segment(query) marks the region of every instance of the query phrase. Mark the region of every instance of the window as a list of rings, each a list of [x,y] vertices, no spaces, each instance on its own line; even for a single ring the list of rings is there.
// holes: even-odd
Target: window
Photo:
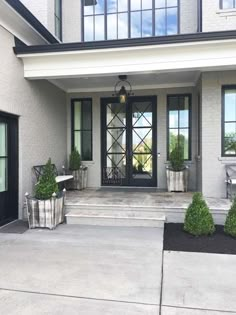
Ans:
[[[191,95],[169,95],[167,98],[167,130],[168,137],[167,144],[167,156],[169,160],[170,154],[176,145],[182,145],[184,149],[184,160],[191,160],[191,127],[190,129],[191,121]]]
[[[106,40],[123,39],[132,38],[169,35],[176,34],[179,32],[179,8],[178,4],[179,0],[108,0],[83,0],[83,41]]]
[[[220,8],[223,9],[231,9],[236,8],[236,0],[220,0]]]
[[[92,99],[77,99],[72,101],[72,149],[76,148],[79,152],[83,161],[92,161]]]
[[[55,6],[54,12],[55,28],[55,34],[61,41],[62,39],[62,0],[55,0],[54,6]]]
[[[7,180],[8,174],[8,157],[7,138],[7,124],[5,123],[0,122],[0,192],[2,192],[7,191],[8,187],[8,178]]]
[[[222,131],[222,155],[225,156],[236,156],[236,86],[234,87],[223,87],[223,98],[222,96],[223,102],[223,115],[222,124],[223,122]]]

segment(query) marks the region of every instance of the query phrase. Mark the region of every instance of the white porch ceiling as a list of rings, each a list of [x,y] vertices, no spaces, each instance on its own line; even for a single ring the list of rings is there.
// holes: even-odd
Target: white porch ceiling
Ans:
[[[138,90],[143,89],[181,87],[191,86],[195,86],[200,74],[200,71],[191,71],[187,72],[182,72],[160,73],[149,73],[130,75],[128,77],[128,81],[131,83],[133,90]],[[74,92],[90,92],[113,91],[115,85],[118,80],[118,76],[114,75],[112,76],[86,77],[56,79],[50,80],[51,82],[65,91],[73,93]]]

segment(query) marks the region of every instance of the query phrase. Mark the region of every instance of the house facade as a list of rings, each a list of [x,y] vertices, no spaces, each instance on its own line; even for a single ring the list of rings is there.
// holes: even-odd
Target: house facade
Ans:
[[[84,165],[88,166],[88,187],[94,187],[122,185],[123,186],[156,187],[161,190],[166,190],[166,169],[170,154],[179,140],[184,148],[185,163],[189,168],[189,191],[202,191],[206,197],[225,197],[225,165],[235,163],[236,157],[236,2],[232,0],[121,0],[69,0],[65,1],[3,0],[0,5],[1,70],[0,78],[0,194],[1,222],[23,216],[24,192],[32,192],[35,182],[32,167],[46,162],[50,156],[61,173],[63,165],[68,165],[68,156],[73,148],[78,148]],[[119,94],[123,86],[128,94],[127,101],[123,102]]]

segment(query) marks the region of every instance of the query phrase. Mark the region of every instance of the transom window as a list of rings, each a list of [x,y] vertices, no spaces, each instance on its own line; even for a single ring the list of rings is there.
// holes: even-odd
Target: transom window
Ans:
[[[177,34],[179,31],[179,0],[83,0],[83,37],[84,41],[104,40],[134,38],[154,36],[160,36]]]
[[[231,9],[236,8],[236,0],[220,0],[220,5],[221,9]]]
[[[54,5],[55,7],[54,12],[55,28],[55,34],[61,41],[62,39],[62,0],[55,0]]]
[[[182,146],[184,150],[184,160],[191,160],[191,136],[190,132],[191,130],[190,126],[191,122],[191,95],[169,95],[167,98],[167,108],[168,118],[167,124],[168,128],[167,153],[167,158],[169,159],[170,154],[174,148],[178,145]]]
[[[236,86],[234,87],[223,87],[223,116],[222,125],[223,123],[222,130],[222,155],[225,156],[236,156]]]
[[[83,161],[92,161],[92,99],[73,99],[72,102],[72,149],[76,148],[80,154]]]

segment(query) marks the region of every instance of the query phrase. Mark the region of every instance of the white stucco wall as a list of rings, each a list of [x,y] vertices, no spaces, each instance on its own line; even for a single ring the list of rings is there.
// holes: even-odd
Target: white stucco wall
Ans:
[[[203,12],[202,23],[203,32],[214,31],[218,31],[231,30],[236,29],[236,9],[232,10],[220,10],[219,6],[220,2],[219,0],[203,0],[202,3],[202,8]]]
[[[196,169],[197,128],[196,105],[196,92],[194,88],[179,88],[177,89],[167,89],[151,90],[135,91],[135,96],[142,95],[157,95],[157,153],[161,153],[158,159],[158,171],[157,175],[158,179],[158,187],[161,189],[166,189],[166,178],[165,169],[167,157],[167,144],[166,140],[167,134],[167,129],[166,125],[167,117],[167,109],[166,105],[167,101],[167,94],[179,94],[188,93],[192,94],[192,159],[189,163],[190,168],[189,185],[190,190],[197,190]],[[112,92],[103,92],[101,93],[74,93],[67,96],[67,107],[68,111],[67,120],[67,130],[68,156],[71,150],[71,115],[70,111],[72,98],[92,98],[93,102],[93,161],[83,163],[89,167],[89,179],[88,183],[89,187],[101,187],[101,136],[100,97],[111,97]]]
[[[50,156],[59,169],[65,163],[66,155],[66,97],[65,93],[46,81],[28,81],[23,78],[23,65],[21,60],[17,59],[13,52],[14,41],[14,37],[4,29],[0,27],[0,40],[1,44],[0,55],[0,60],[4,60],[1,65],[0,78],[0,111],[5,112],[21,116],[19,118],[19,214],[21,217],[25,191],[31,192],[33,187],[34,177],[32,170],[33,165],[44,164]]]
[[[204,194],[209,197],[226,197],[225,182],[225,163],[236,163],[236,158],[232,157],[221,157],[221,127],[222,109],[221,94],[222,85],[231,85],[236,84],[236,71],[228,71],[224,72],[215,72],[203,73],[202,78],[202,189]]]

